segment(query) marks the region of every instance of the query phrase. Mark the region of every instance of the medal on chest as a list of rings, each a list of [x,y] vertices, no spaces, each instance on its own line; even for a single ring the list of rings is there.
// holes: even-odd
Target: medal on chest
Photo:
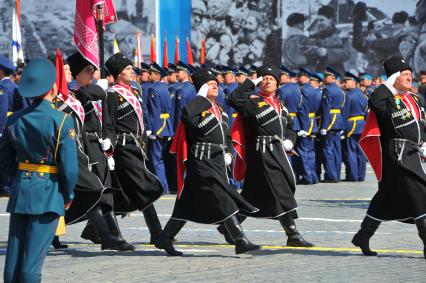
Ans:
[[[395,95],[394,98],[395,103],[398,110],[401,109],[401,101],[402,97],[399,95]]]

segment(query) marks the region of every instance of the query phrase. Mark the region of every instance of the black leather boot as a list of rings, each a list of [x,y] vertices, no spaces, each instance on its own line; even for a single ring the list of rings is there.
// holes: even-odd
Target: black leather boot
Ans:
[[[175,249],[173,245],[173,240],[176,235],[177,235],[184,225],[185,225],[186,221],[170,218],[160,236],[155,241],[155,246],[159,249],[164,249],[169,255],[174,256],[181,256],[184,254],[183,253],[176,250]]]
[[[314,247],[314,244],[309,242],[304,239],[296,228],[296,225],[293,218],[290,214],[291,213],[287,213],[277,218],[279,221],[284,229],[285,232],[288,237],[287,242],[287,246],[298,247]]]
[[[221,223],[217,228],[218,232],[224,236],[225,240],[228,244],[233,245],[235,244],[234,241],[223,223]]]
[[[52,246],[56,249],[64,249],[68,248],[68,245],[64,244],[61,243],[59,239],[59,236],[54,236],[54,238],[52,242]]]
[[[81,238],[92,241],[95,244],[99,244],[101,243],[99,235],[96,230],[93,224],[89,221],[87,221],[87,223],[81,234]]]
[[[150,206],[146,208],[141,212],[143,212],[146,224],[150,232],[150,244],[154,244],[156,240],[160,237],[162,230],[161,224],[158,218],[154,205],[150,205]]]
[[[424,245],[424,256],[426,260],[426,217],[423,217],[423,218],[416,220],[415,219],[415,223],[417,227],[419,236],[422,240]]]
[[[381,222],[374,219],[368,216],[365,216],[365,217],[361,224],[361,228],[354,236],[352,240],[352,242],[356,247],[360,247],[360,248],[364,255],[369,256],[377,256],[377,252],[370,250],[369,245],[369,241],[371,237],[372,237],[379,226]]]
[[[234,245],[235,244],[234,241],[229,233],[223,223],[221,223],[217,228],[218,232],[224,236],[225,240],[228,244]],[[242,222],[246,220],[247,217],[246,216],[238,215],[237,218],[240,224],[242,224]]]
[[[111,211],[103,215],[107,223],[109,229],[115,241],[119,243],[117,246],[118,250],[123,251],[133,251],[137,248],[134,246],[130,244],[123,238],[114,212]]]
[[[99,205],[90,210],[87,215],[89,219],[94,226],[99,235],[101,242],[101,250],[110,250],[127,251],[127,249],[123,249],[122,243],[114,238],[109,228],[108,224],[103,215],[102,210]]]
[[[229,234],[232,238],[235,244],[235,253],[238,254],[245,253],[250,251],[259,250],[261,247],[250,242],[245,235],[239,222],[237,218],[237,216],[233,215],[225,220],[223,223],[227,230]]]

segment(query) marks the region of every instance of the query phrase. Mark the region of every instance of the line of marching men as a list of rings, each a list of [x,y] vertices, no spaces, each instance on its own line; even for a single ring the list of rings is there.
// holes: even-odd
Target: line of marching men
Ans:
[[[58,225],[59,216],[64,215],[68,225],[88,220],[81,236],[101,245],[102,250],[132,251],[136,248],[122,237],[116,216],[138,210],[142,212],[151,236],[150,243],[172,255],[183,255],[173,247],[174,238],[187,221],[219,225],[218,229],[234,247],[237,254],[258,250],[260,246],[250,243],[240,225],[248,216],[277,219],[287,235],[287,246],[310,247],[314,245],[303,239],[295,224],[297,204],[294,197],[295,181],[286,153],[292,149],[296,139],[288,113],[282,102],[274,96],[279,82],[278,71],[272,67],[262,67],[263,79],[247,80],[232,92],[231,104],[241,115],[234,122],[240,121],[239,144],[248,150],[239,147],[238,180],[246,179],[241,195],[229,185],[227,169],[232,160],[232,149],[227,116],[222,106],[215,103],[219,93],[217,79],[210,70],[203,68],[192,74],[196,96],[182,109],[181,118],[171,150],[176,153],[179,190],[172,216],[163,229],[153,204],[165,191],[162,181],[147,168],[147,158],[143,143],[143,134],[148,133],[148,148],[167,144],[167,135],[161,135],[170,121],[161,99],[170,98],[167,86],[161,79],[164,74],[158,65],[152,64],[149,70],[152,85],[148,89],[147,113],[156,109],[162,124],[150,115],[143,121],[143,97],[133,85],[134,75],[131,61],[120,53],[114,55],[104,63],[114,83],[104,79],[92,84],[95,67],[77,51],[64,62],[58,53],[54,61],[56,66],[44,58],[31,60],[24,70],[18,92],[21,98],[31,100],[29,106],[12,114],[7,120],[0,141],[0,171],[13,179],[7,210],[10,214],[9,233],[4,274],[4,282],[40,282],[42,265]],[[60,74],[66,72],[63,65],[67,65],[76,82],[70,92]],[[255,88],[259,83],[261,91],[257,97]],[[249,140],[245,140],[244,132],[248,133]],[[260,163],[272,165],[259,167]],[[261,170],[262,174],[252,174]]]
[[[303,68],[296,73],[281,65],[280,86],[276,93],[284,102],[289,111],[299,138],[291,159],[292,166],[299,184],[315,184],[321,180],[322,169],[324,169],[323,182],[339,182],[341,178],[341,163],[345,164],[345,181],[363,181],[365,177],[366,159],[357,144],[366,120],[368,95],[374,90],[371,77],[367,75],[359,78],[351,73],[345,73],[343,78],[331,68],[326,68],[324,73],[315,73]],[[190,77],[197,68],[179,61],[177,65],[170,64],[166,70],[155,63],[150,65],[143,63],[141,68],[134,68],[136,75],[131,84],[142,94],[138,96],[142,106],[144,123],[146,129],[146,141],[148,160],[147,166],[159,178],[165,193],[177,191],[175,159],[169,152],[182,110],[188,102],[195,98],[196,92]],[[229,117],[229,128],[238,114],[229,104],[229,95],[248,78],[256,78],[256,66],[252,66],[248,69],[241,67],[233,68],[225,66],[216,66],[212,70],[219,82],[218,104],[222,105]],[[0,96],[0,127],[4,127],[6,114],[28,106],[31,101],[21,98],[16,92],[16,86],[6,75],[13,71],[7,68],[7,60],[2,58],[0,66],[4,75],[1,82],[5,95]],[[241,188],[243,184],[231,178],[230,183],[237,188]],[[110,84],[103,87],[106,89],[113,84],[114,79],[109,74]],[[75,80],[70,85],[75,88]]]
[[[249,242],[240,224],[248,217],[277,219],[287,235],[287,246],[312,247],[312,243],[305,240],[296,228],[297,203],[294,197],[296,182],[310,183],[307,178],[314,176],[316,166],[303,164],[307,169],[298,171],[297,179],[293,169],[315,152],[315,134],[320,137],[319,155],[324,157],[325,181],[339,182],[342,136],[345,136],[344,155],[348,155],[348,149],[357,142],[366,114],[367,98],[357,87],[357,77],[347,72],[342,80],[346,93],[337,85],[338,73],[328,68],[324,74],[324,87],[321,93],[313,87],[320,79],[305,68],[294,74],[282,67],[281,71],[271,66],[263,66],[256,69],[261,77],[248,79],[249,71],[241,68],[235,72],[228,67],[219,72],[205,68],[191,72],[191,67],[181,62],[177,68],[182,85],[171,96],[168,84],[163,81],[168,74],[154,62],[147,69],[150,81],[145,97],[134,83],[135,75],[131,61],[120,53],[114,55],[105,62],[110,77],[92,84],[96,68],[78,52],[63,61],[58,53],[55,60],[56,67],[46,59],[33,59],[24,70],[22,81],[18,88],[20,97],[31,101],[28,107],[10,115],[0,139],[0,173],[14,178],[7,210],[10,214],[9,234],[4,276],[5,282],[39,282],[41,278],[41,267],[58,225],[59,216],[65,214],[65,222],[69,225],[88,220],[81,237],[100,244],[103,250],[131,251],[136,249],[122,237],[116,216],[138,210],[142,211],[151,236],[150,242],[174,256],[183,255],[173,247],[174,239],[187,221],[216,225],[227,242],[234,245],[236,254],[257,250],[261,247]],[[153,203],[168,189],[164,166],[165,152],[174,152],[176,157],[176,180],[178,193],[172,215],[163,230]],[[76,82],[70,91],[59,75],[67,64]],[[230,186],[228,171],[233,160],[235,181],[244,180],[241,194]],[[186,96],[180,92],[191,74],[196,97]],[[354,173],[347,169],[347,177],[359,178],[366,170],[358,165]],[[173,128],[174,117],[180,112],[178,128]],[[148,155],[145,154],[144,133],[147,141]],[[225,88],[221,96],[221,75]],[[285,84],[278,89],[279,82],[287,78]],[[296,85],[289,80],[294,76],[298,79]],[[287,153],[293,154],[291,167]],[[151,171],[146,165],[151,156]],[[401,102],[394,97],[398,110]],[[318,113],[322,119],[315,125]],[[367,246],[361,244],[364,254]],[[163,176],[155,171],[163,170]]]
[[[294,72],[281,65],[281,79],[276,95],[282,99],[289,111],[299,138],[291,160],[298,184],[314,184],[320,182],[341,182],[341,163],[345,164],[345,181],[365,181],[366,159],[357,144],[366,120],[368,95],[374,90],[374,82],[371,86],[372,77],[368,75],[360,77],[347,72],[342,76],[329,67],[323,73],[314,73],[304,68]],[[170,64],[166,70],[155,63],[150,65],[142,63],[141,68],[133,68],[136,75],[132,84],[141,94],[139,97],[142,107],[147,139],[148,168],[159,178],[165,193],[176,192],[176,169],[174,157],[168,153],[184,107],[197,95],[190,76],[198,68],[179,61],[177,65]],[[248,69],[241,67],[216,66],[212,70],[219,82],[218,104],[222,105],[229,117],[229,126],[232,127],[237,112],[229,105],[229,95],[248,78],[256,78],[256,66],[252,66]],[[5,85],[3,101],[9,96],[8,102],[0,102],[0,128],[4,127],[6,114],[28,106],[30,100],[20,98],[15,91],[17,86],[11,81],[2,78],[1,84]],[[242,184],[231,178],[230,183],[237,188],[241,188]],[[3,66],[5,73],[12,72]],[[112,75],[108,75],[111,79],[109,85],[113,83]],[[75,80],[70,85],[75,89]],[[322,169],[324,169],[323,177],[321,181]]]
[[[346,72],[343,77],[331,68],[327,68],[323,74],[318,74],[302,68],[296,73],[281,65],[281,84],[276,93],[283,101],[289,111],[299,138],[291,158],[291,162],[299,184],[315,184],[321,180],[322,168],[324,169],[323,182],[341,182],[341,163],[345,164],[345,181],[364,181],[366,170],[366,158],[357,144],[366,120],[368,95],[373,89],[370,76],[366,75],[360,78],[352,73]],[[142,64],[141,69],[136,69],[137,81],[142,87],[142,105],[146,119],[148,142],[148,152],[151,162],[151,167],[162,183],[166,191],[176,192],[175,161],[168,153],[182,110],[197,94],[189,77],[197,68],[179,61],[176,66],[170,63],[166,70],[155,64]],[[255,65],[248,69],[241,67],[215,66],[212,70],[219,83],[219,95],[216,101],[222,106],[229,117],[229,128],[238,114],[229,103],[230,94],[248,78],[253,79],[257,77]],[[237,188],[241,188],[242,184],[231,178],[230,183]]]

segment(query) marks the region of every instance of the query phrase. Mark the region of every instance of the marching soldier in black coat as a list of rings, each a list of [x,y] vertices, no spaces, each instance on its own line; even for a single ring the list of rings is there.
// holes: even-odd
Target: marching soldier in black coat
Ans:
[[[154,244],[157,248],[166,250],[169,255],[176,256],[182,256],[181,252],[175,250],[172,243],[173,239],[187,221],[192,221],[205,224],[212,224],[223,223],[235,244],[235,250],[237,254],[259,249],[260,246],[252,244],[246,237],[239,223],[236,215],[243,212],[247,214],[253,213],[258,210],[240,196],[230,185],[227,175],[227,168],[231,163],[232,157],[231,152],[232,148],[229,134],[227,114],[215,102],[218,92],[217,80],[213,73],[206,68],[202,68],[191,76],[198,95],[183,108],[181,120],[170,152],[177,154],[178,180],[178,193],[172,216],[166,225],[160,239]],[[186,176],[183,178],[186,168]]]
[[[311,243],[305,241],[296,228],[295,222],[297,205],[294,195],[296,187],[295,177],[287,156],[287,152],[291,151],[296,140],[296,133],[292,130],[293,124],[288,112],[281,100],[275,97],[275,92],[279,83],[280,71],[274,67],[262,67],[257,70],[260,77],[254,81],[247,80],[231,94],[231,104],[239,113],[232,130],[232,137],[235,148],[238,154],[234,171],[234,175],[237,180],[245,179],[241,195],[248,201],[260,209],[256,214],[244,214],[249,216],[276,219],[280,221],[288,237],[287,246],[312,247]],[[259,96],[255,96],[255,87],[260,81]],[[242,217],[241,222],[246,218]]]
[[[158,178],[146,168],[147,157],[142,144],[142,137],[144,133],[144,127],[142,109],[139,99],[141,95],[130,83],[133,79],[134,74],[131,61],[120,53],[117,53],[110,57],[105,64],[106,68],[110,74],[114,76],[116,84],[110,88],[107,96],[108,112],[112,122],[113,128],[112,134],[109,136],[114,146],[113,155],[116,163],[115,172],[117,178],[115,186],[121,186],[123,192],[121,205],[115,207],[115,212],[130,212],[136,210],[140,210],[144,213],[145,220],[151,235],[150,243],[154,243],[155,239],[161,234],[162,228],[153,204],[162,194],[163,190],[162,186]]]
[[[107,137],[112,128],[112,124],[106,111],[106,93],[101,87],[91,84],[95,67],[77,51],[67,59],[73,76],[76,80],[77,86],[66,96],[64,92],[58,96],[56,103],[57,109],[71,115],[73,119],[77,135],[79,175],[78,182],[75,189],[75,198],[70,208],[65,214],[65,222],[69,225],[88,219],[88,224],[81,234],[83,238],[102,244],[102,249],[108,249],[124,251],[134,250],[135,247],[127,243],[122,237],[114,212],[114,203],[110,172],[113,166],[114,161],[109,153],[113,150],[111,141]]]
[[[369,249],[369,240],[373,235],[382,221],[394,220],[409,223],[415,223],[418,229],[419,235],[425,246],[424,253],[426,259],[426,175],[421,163],[421,157],[426,158],[426,143],[425,112],[418,97],[408,91],[412,88],[412,68],[400,57],[396,56],[384,62],[384,68],[389,79],[373,92],[369,101],[370,109],[367,122],[360,140],[360,144],[367,156],[376,174],[379,184],[379,189],[372,199],[365,218],[361,224],[361,228],[351,242],[360,248],[365,255],[378,255]]]

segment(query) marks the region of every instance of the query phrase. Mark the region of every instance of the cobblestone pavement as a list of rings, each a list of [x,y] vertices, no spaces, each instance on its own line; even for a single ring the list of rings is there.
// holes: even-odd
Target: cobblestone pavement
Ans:
[[[375,181],[370,167],[366,183],[356,183],[320,184],[312,186],[298,186],[296,195],[299,205],[297,225],[305,238],[315,243],[316,248],[285,248],[286,238],[277,220],[249,219],[242,224],[249,239],[256,243],[264,245],[262,250],[253,254],[235,255],[233,246],[227,245],[214,226],[188,223],[178,235],[176,247],[185,253],[183,257],[168,257],[165,253],[148,244],[149,234],[141,213],[134,213],[129,217],[119,220],[124,237],[137,246],[137,251],[128,253],[109,251],[101,251],[99,246],[91,244],[79,237],[84,224],[78,224],[68,227],[67,235],[60,238],[71,247],[62,251],[51,251],[45,262],[43,273],[43,282],[242,282],[421,282],[426,282],[426,262],[422,254],[423,247],[414,225],[391,222],[382,224],[371,242],[371,246],[379,252],[379,257],[364,257],[350,242],[366,212],[369,202],[377,187]],[[3,270],[8,228],[8,214],[4,213],[8,199],[0,199],[0,270]],[[155,205],[164,226],[174,206],[174,195],[169,195],[161,198]]]

